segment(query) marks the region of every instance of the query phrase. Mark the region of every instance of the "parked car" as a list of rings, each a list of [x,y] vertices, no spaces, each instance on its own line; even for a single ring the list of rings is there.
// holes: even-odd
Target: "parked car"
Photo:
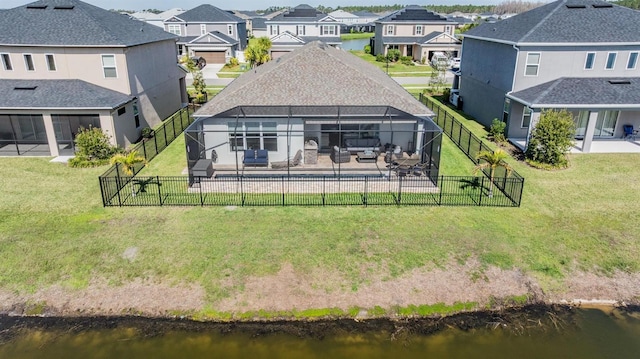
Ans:
[[[458,68],[460,67],[460,63],[461,59],[458,57],[450,59],[449,64],[451,68]]]
[[[448,64],[448,59],[446,55],[444,53],[440,52],[435,52],[432,56],[431,60],[431,64],[433,68],[443,65],[444,65],[445,68]]]
[[[200,70],[206,66],[206,60],[202,57],[191,57],[190,60],[196,67]]]

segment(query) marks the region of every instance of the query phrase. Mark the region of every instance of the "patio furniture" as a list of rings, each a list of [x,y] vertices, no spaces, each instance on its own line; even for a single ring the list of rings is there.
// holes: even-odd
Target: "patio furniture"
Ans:
[[[370,151],[377,152],[381,152],[381,143],[379,138],[348,138],[343,140],[345,149],[355,155],[358,152]]]
[[[212,164],[212,160],[210,159],[201,159],[196,162],[192,169],[192,172],[193,176],[198,177],[205,177],[209,178],[213,176],[214,170]]]
[[[374,152],[358,152],[357,154],[356,161],[362,163],[377,163],[378,153]]]
[[[626,124],[628,125],[623,125],[623,129],[624,133],[623,138],[626,139],[630,139],[635,141],[637,132],[638,131],[634,130],[633,125]]]
[[[302,159],[302,150],[298,150],[296,154],[293,158],[294,159],[283,161],[275,161],[271,163],[271,167],[275,169],[279,169],[283,168],[292,167],[299,165]]]
[[[330,159],[335,163],[345,163],[350,162],[351,158],[351,152],[345,149],[341,149],[336,146],[334,146],[332,150],[330,155]]]
[[[268,158],[268,150],[261,149],[257,150],[245,150],[243,160],[243,166],[268,166],[269,163]]]

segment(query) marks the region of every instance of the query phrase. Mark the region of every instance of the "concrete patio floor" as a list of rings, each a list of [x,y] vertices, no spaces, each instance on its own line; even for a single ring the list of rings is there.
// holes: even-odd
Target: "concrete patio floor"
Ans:
[[[640,153],[640,138],[633,140],[614,139],[606,140],[602,139],[592,141],[590,153]],[[509,138],[509,141],[521,149],[524,149],[526,140],[523,138]],[[572,153],[578,153],[582,154],[582,140],[576,140],[570,151]]]

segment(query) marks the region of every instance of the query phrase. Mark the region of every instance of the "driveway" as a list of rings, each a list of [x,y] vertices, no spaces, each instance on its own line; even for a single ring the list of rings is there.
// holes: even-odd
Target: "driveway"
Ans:
[[[226,81],[228,80],[232,80],[234,79],[218,79],[217,73],[224,67],[224,64],[207,64],[202,70],[203,77],[207,85],[214,85],[218,83],[225,85],[232,81]],[[192,76],[189,72],[186,76],[186,85],[189,86],[192,84]],[[224,80],[220,82],[219,80]]]

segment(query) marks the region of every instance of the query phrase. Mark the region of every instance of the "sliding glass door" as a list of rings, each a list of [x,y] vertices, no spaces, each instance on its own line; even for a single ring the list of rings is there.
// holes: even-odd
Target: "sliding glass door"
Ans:
[[[615,130],[618,117],[619,111],[599,111],[595,130],[594,137],[605,138],[613,138]]]

